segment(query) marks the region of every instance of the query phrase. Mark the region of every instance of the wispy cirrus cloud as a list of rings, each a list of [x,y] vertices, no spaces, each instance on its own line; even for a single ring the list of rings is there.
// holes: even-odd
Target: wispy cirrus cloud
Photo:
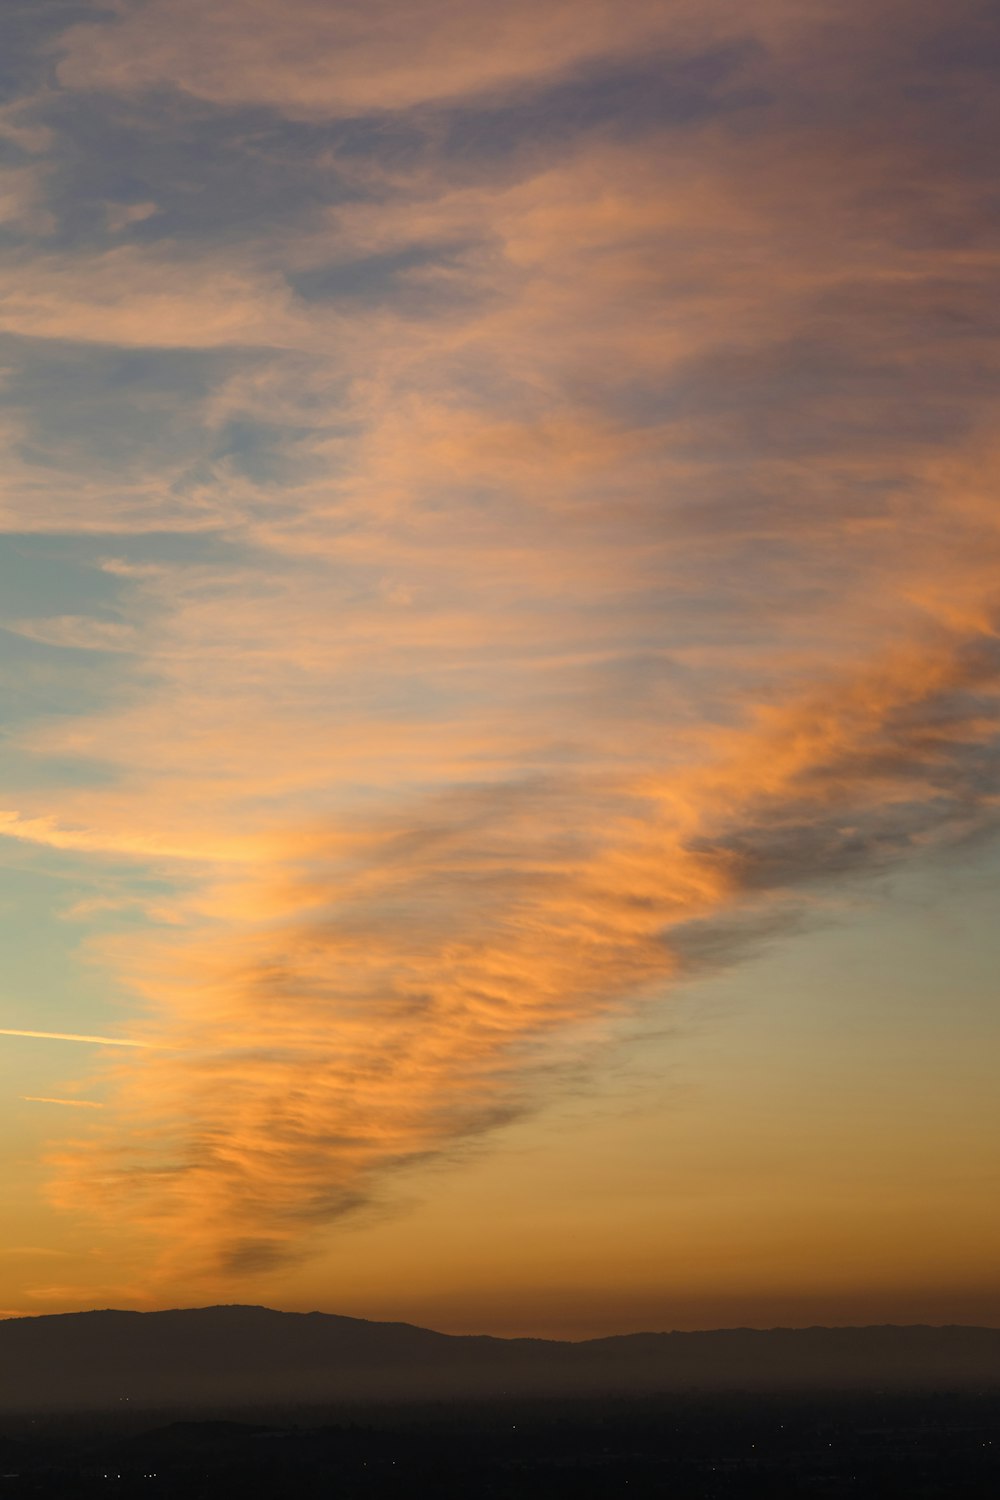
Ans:
[[[130,1145],[120,1147],[120,1124],[63,1162],[63,1202],[99,1188],[107,1211],[123,1205],[164,1233],[170,1247],[160,1272],[168,1279],[195,1265],[208,1277],[272,1268],[302,1254],[316,1228],[366,1204],[401,1167],[466,1142],[536,1106],[572,1067],[589,1061],[610,1022],[711,952],[723,959],[733,922],[785,921],[832,881],[885,870],[906,857],[962,838],[998,817],[995,763],[1000,733],[995,641],[985,638],[931,640],[794,702],[759,712],[755,726],[721,733],[714,758],[672,777],[608,786],[576,779],[454,792],[351,852],[288,865],[272,891],[231,892],[218,909],[224,920],[156,951],[156,981],[130,971],[168,1037],[186,1053],[182,1066],[156,1057],[122,1077],[117,1107],[129,1125]],[[146,945],[121,960],[151,968]]]
[[[208,14],[196,4],[127,6],[100,25],[84,24],[68,31],[59,44],[58,77],[70,87],[135,92],[166,85],[223,105],[267,105],[289,115],[326,119],[406,110],[420,105],[493,96],[660,47],[698,48],[747,33],[746,21],[738,4],[720,3],[707,10],[680,0],[669,7],[640,0],[624,16],[605,0],[556,0],[542,10],[524,0],[513,0],[499,16],[485,4],[401,6],[397,0],[381,0],[363,10],[350,2],[327,7],[318,0],[298,0],[283,17],[265,0],[253,0],[250,7],[224,3]],[[796,6],[773,0],[757,14],[755,27],[770,34],[796,22]]]

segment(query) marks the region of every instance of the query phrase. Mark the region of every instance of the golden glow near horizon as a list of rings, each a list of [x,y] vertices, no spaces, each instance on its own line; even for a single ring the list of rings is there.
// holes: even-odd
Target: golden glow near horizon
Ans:
[[[720,1323],[1000,1319],[995,979],[1000,725],[996,130],[1000,21],[988,3],[912,1],[544,0],[370,0],[126,0],[11,25],[12,90],[0,107],[0,341],[3,345],[0,589],[6,767],[0,822],[0,913],[7,963],[0,1098],[10,1168],[0,1238],[0,1305],[16,1311],[242,1300],[400,1318],[470,1331],[579,1333]]]

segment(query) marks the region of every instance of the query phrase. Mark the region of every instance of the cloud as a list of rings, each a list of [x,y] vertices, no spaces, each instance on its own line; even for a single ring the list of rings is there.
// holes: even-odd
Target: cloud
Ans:
[[[158,212],[157,204],[151,202],[139,203],[109,203],[106,207],[108,227],[111,233],[115,234],[127,229],[133,225],[143,223]]]
[[[115,651],[135,649],[135,628],[124,622],[65,615],[64,616],[6,622],[3,628],[32,640],[45,644],[72,649]]]
[[[720,734],[715,757],[663,781],[603,790],[580,783],[496,787],[446,798],[343,859],[306,862],[284,876],[299,887],[299,912],[261,919],[266,900],[227,913],[227,931],[136,955],[148,977],[130,974],[160,1018],[160,1037],[188,1057],[182,1069],[153,1055],[118,1081],[117,1107],[131,1122],[133,1144],[122,1148],[118,1131],[69,1157],[62,1201],[84,1196],[158,1229],[171,1246],[162,1274],[195,1264],[209,1277],[271,1267],[302,1254],[321,1225],[364,1208],[406,1164],[453,1151],[541,1103],[613,1030],[613,1024],[706,954],[706,935],[786,924],[809,909],[811,888],[889,868],[915,851],[953,840],[997,815],[1000,691],[995,640],[937,638],[758,715],[756,724]],[[733,958],[731,942],[714,940],[715,955]]]
[[[90,1100],[65,1099],[43,1096],[22,1096],[25,1102],[33,1102],[75,1108],[103,1109],[103,1104],[99,1102]]]
[[[738,5],[724,3],[706,9],[684,2],[666,6],[639,0],[624,13],[606,0],[552,0],[542,9],[523,0],[512,0],[500,12],[479,0],[463,5],[378,0],[367,5],[300,0],[278,12],[264,0],[218,5],[209,13],[195,3],[167,4],[124,7],[118,18],[71,28],[60,41],[59,79],[67,87],[135,92],[168,84],[204,99],[228,105],[266,104],[294,116],[350,116],[371,111],[393,111],[481,94],[505,93],[624,55],[671,46],[685,50],[743,34],[746,24]],[[760,8],[755,22],[761,29],[789,14],[789,6],[771,3]]]
[[[104,1046],[110,1046],[143,1048],[154,1044],[144,1041],[95,1035],[49,1031],[4,1029],[0,1029],[0,1035],[13,1037],[74,1042]],[[55,1102],[50,1100],[37,1102]]]
[[[44,170],[30,165],[0,169],[0,225],[29,232],[44,233],[52,227],[53,220],[46,206],[46,186]],[[0,136],[4,133],[0,126]]]
[[[15,98],[0,106],[0,137],[11,143],[17,148],[29,155],[42,154],[52,146],[54,138],[52,130],[46,125],[30,118],[35,103],[30,94],[25,97]]]
[[[144,347],[193,348],[307,341],[307,334],[288,309],[288,295],[279,277],[262,277],[237,265],[161,257],[124,245],[89,257],[34,254],[9,261],[0,284],[0,329],[22,336]]]

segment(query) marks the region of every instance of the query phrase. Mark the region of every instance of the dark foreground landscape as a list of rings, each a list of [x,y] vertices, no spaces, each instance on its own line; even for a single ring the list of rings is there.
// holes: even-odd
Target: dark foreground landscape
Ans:
[[[993,1500],[1000,1494],[1000,1414],[993,1396],[846,1397],[843,1393],[826,1397],[693,1395],[632,1401],[492,1402],[327,1411],[258,1412],[208,1420],[153,1414],[7,1421],[0,1428],[0,1494],[4,1497],[83,1497],[197,1500],[285,1500],[372,1500],[435,1497],[447,1500],[539,1500],[672,1497],[676,1500],[791,1500],[795,1497],[883,1497],[888,1500],[946,1497]]]
[[[630,1336],[571,1345],[545,1341],[453,1338],[404,1325],[235,1307],[147,1314],[103,1312],[0,1322],[0,1500],[22,1497],[293,1497],[440,1497],[451,1500],[665,1496],[683,1500],[825,1496],[885,1497],[890,1500],[1000,1496],[1000,1330],[953,1328],[811,1329]]]

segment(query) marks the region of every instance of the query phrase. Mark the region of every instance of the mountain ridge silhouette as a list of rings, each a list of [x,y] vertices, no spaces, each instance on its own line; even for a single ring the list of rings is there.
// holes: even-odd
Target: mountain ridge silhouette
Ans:
[[[401,1322],[381,1322],[322,1312],[286,1312],[242,1303],[151,1311],[108,1309],[8,1318],[0,1322],[0,1411],[106,1409],[125,1403],[146,1408],[386,1400],[397,1401],[496,1396],[639,1395],[681,1390],[852,1389],[959,1389],[1000,1387],[1000,1329],[960,1325],[885,1325],[632,1333],[575,1342],[442,1333]]]

